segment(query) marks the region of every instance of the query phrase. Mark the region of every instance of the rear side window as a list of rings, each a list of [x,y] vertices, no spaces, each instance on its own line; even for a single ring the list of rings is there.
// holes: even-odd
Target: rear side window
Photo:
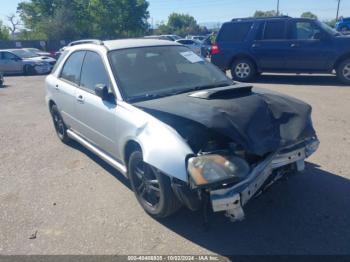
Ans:
[[[67,59],[61,72],[61,74],[60,78],[64,79],[77,85],[79,85],[81,68],[82,66],[83,60],[86,52],[84,51],[79,51],[74,53]]]
[[[107,73],[100,55],[94,52],[87,51],[84,61],[82,69],[81,77],[80,86],[90,91],[95,92],[95,87],[98,85],[105,85],[109,88],[109,79]]]
[[[218,39],[218,41],[225,42],[241,42],[245,40],[252,27],[253,23],[251,22],[240,22],[236,23],[227,23],[223,25],[220,33]]]
[[[265,28],[263,38],[265,40],[275,40],[286,39],[286,22],[284,21],[268,21],[267,23],[266,21]]]

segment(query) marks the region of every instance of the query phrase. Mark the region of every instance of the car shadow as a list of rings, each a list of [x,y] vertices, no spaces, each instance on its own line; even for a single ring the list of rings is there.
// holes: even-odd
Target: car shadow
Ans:
[[[209,228],[203,228],[203,215],[201,211],[193,212],[185,208],[169,218],[155,220],[182,237],[211,252],[223,255],[268,255],[315,254],[319,255],[326,254],[350,254],[350,180],[329,172],[322,170],[320,166],[308,162],[305,171],[285,178],[279,181],[263,194],[257,198],[251,200],[245,208],[246,217],[244,221],[232,223],[223,213],[209,213]],[[70,146],[86,155],[131,190],[128,179],[110,165],[76,142],[71,142]]]
[[[118,180],[125,186],[131,190],[131,186],[128,179],[121,173],[116,169],[102,159],[92,152],[81,145],[77,142],[73,140],[71,140],[68,145],[72,148],[79,151],[87,156],[97,164],[100,166],[107,172],[113,176]]]
[[[262,75],[256,78],[253,83],[274,84],[298,85],[302,85],[323,86],[347,86],[339,81],[335,75],[299,75],[295,74],[291,75],[290,74],[286,75],[276,74],[262,74]]]

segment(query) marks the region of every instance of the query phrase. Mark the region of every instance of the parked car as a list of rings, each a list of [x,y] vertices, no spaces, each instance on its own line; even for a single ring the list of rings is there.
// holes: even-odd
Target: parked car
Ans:
[[[202,42],[209,36],[196,36],[190,35],[185,38],[187,39],[196,40]]]
[[[340,80],[346,84],[350,84],[350,37],[341,34],[325,24],[314,19],[282,17],[275,17],[273,18],[257,18],[235,19],[230,22],[223,24],[217,37],[216,44],[212,46],[212,62],[223,70],[230,70],[234,79],[241,81],[251,81],[258,73],[265,72],[315,73],[331,73],[335,70]]]
[[[347,33],[345,32],[350,31],[350,17],[348,18],[341,18],[336,24],[336,30],[342,32]]]
[[[146,36],[143,38],[152,39],[167,40],[171,41],[175,41],[180,39],[182,38],[176,35],[153,35],[151,36]]]
[[[174,41],[180,44],[184,45],[188,47],[194,52],[199,55],[202,55],[202,51],[204,52],[203,46],[202,43],[196,40],[184,39],[181,39]],[[203,54],[204,56],[204,53]]]
[[[0,73],[0,87],[3,87],[4,81],[3,73],[1,71]]]
[[[36,54],[37,56],[41,56],[52,57],[52,54],[48,52],[46,52],[36,48],[23,48],[23,49],[31,52]]]
[[[46,57],[37,56],[36,54],[26,50],[22,49],[10,49],[6,50],[0,50],[0,71],[6,74],[22,73],[27,74],[43,74],[48,73],[52,70],[54,63],[55,65],[56,60],[52,58]]]
[[[186,47],[174,42],[148,39],[126,39],[109,41],[98,41],[66,47],[52,74],[46,78],[46,99],[58,138],[65,144],[74,139],[109,163],[129,178],[137,200],[147,213],[155,217],[166,217],[177,211],[182,204],[194,211],[207,206],[209,200],[215,212],[226,211],[233,221],[242,219],[244,214],[242,207],[255,195],[287,172],[304,169],[304,160],[316,151],[319,143],[311,121],[311,107],[303,102],[293,98],[244,85],[235,83],[213,65]]]

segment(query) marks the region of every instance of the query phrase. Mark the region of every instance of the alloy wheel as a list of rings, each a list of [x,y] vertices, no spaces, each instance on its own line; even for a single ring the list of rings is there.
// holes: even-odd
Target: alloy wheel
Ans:
[[[156,177],[154,172],[157,172],[148,165],[141,160],[136,166],[134,170],[134,181],[136,192],[140,200],[151,208],[156,209],[159,204],[160,200],[160,187],[159,182]]]
[[[244,79],[248,77],[249,77],[250,73],[251,73],[251,69],[249,65],[250,64],[244,63],[243,62],[238,64],[237,65],[235,69],[235,73],[239,78]]]
[[[350,80],[350,63],[349,63],[345,65],[343,69],[343,74],[344,78],[347,78],[345,79]]]

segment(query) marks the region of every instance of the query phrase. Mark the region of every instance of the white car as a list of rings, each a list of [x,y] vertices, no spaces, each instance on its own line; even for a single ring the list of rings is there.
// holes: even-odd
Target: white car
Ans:
[[[180,44],[184,45],[188,47],[192,50],[198,55],[202,55],[202,47],[203,49],[202,43],[196,40],[188,39],[180,39],[175,41],[176,42]]]
[[[50,73],[52,69],[56,62],[56,60],[50,57],[39,56],[32,52],[22,49],[9,49],[7,50],[0,50],[0,71],[6,74],[15,74],[22,73],[30,75],[35,74],[45,74]]]
[[[46,99],[57,135],[62,142],[68,143],[70,139],[74,139],[109,163],[129,178],[137,200],[147,213],[157,218],[171,215],[182,205],[192,210],[205,209],[210,202],[215,212],[225,211],[233,221],[242,219],[244,215],[242,207],[256,194],[288,172],[304,170],[304,160],[316,151],[319,143],[311,120],[311,107],[305,103],[296,99],[234,82],[216,67],[186,47],[174,42],[149,39],[125,39],[110,41],[87,41],[74,44],[65,48],[55,69],[46,79]]]

